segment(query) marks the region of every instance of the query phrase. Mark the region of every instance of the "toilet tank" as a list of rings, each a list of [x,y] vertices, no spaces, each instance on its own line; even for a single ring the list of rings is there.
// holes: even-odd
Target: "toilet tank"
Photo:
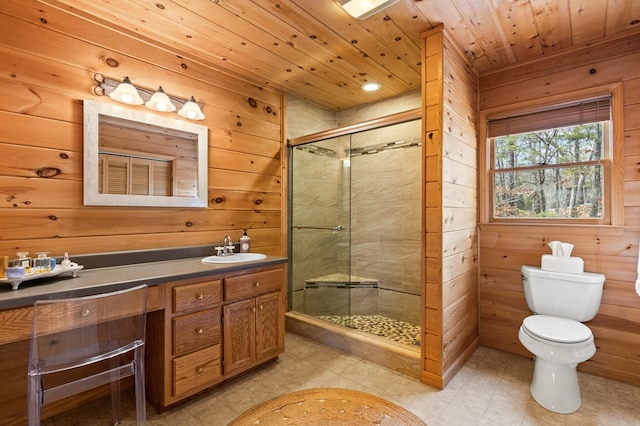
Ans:
[[[538,267],[523,265],[521,269],[525,296],[529,308],[536,314],[552,315],[573,319],[580,322],[589,321],[597,314],[601,301],[605,276],[597,273],[567,273],[546,271]]]

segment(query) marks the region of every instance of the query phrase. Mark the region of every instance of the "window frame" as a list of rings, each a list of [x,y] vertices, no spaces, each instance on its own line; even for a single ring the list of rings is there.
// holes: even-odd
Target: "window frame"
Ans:
[[[536,224],[586,225],[607,226],[624,224],[623,199],[623,150],[624,138],[622,84],[615,84],[592,88],[503,106],[480,111],[479,144],[479,224],[517,224],[521,225]],[[601,219],[552,218],[493,218],[493,171],[492,166],[493,140],[487,137],[489,120],[516,114],[525,114],[546,109],[556,108],[563,105],[606,96],[611,96],[611,123],[608,140],[604,141],[602,162],[603,166],[603,214]]]

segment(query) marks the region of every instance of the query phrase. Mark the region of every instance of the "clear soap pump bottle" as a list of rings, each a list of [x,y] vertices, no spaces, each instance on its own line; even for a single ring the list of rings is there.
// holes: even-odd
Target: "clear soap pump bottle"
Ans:
[[[243,253],[249,253],[250,249],[250,238],[247,234],[246,228],[241,238],[240,239],[240,252]]]

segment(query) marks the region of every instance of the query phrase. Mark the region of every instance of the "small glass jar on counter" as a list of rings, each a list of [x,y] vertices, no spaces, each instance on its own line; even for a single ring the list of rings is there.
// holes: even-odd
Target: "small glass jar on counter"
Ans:
[[[20,266],[24,268],[26,274],[32,273],[32,258],[28,256],[30,252],[26,251],[21,251],[16,253],[18,259],[12,260],[12,266]]]
[[[44,273],[51,272],[52,268],[51,267],[51,257],[49,256],[49,252],[39,252],[34,260],[34,273]]]

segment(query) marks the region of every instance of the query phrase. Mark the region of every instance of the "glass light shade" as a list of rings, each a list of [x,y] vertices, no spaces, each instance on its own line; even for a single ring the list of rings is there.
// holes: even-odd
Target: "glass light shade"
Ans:
[[[380,11],[398,2],[400,0],[340,0],[341,6],[352,16],[358,19],[363,20]]]
[[[119,102],[127,104],[135,105],[139,105],[143,104],[143,100],[139,95],[136,88],[132,84],[128,77],[125,77],[124,81],[112,92],[108,95],[113,99]]]
[[[150,100],[145,103],[145,106],[148,108],[156,111],[167,112],[175,111],[177,109],[173,104],[170,99],[165,93],[161,86],[158,89],[150,99]]]
[[[184,105],[178,112],[179,115],[185,118],[193,120],[203,120],[205,117],[200,108],[196,102],[194,97],[192,96],[189,101],[184,104]]]

